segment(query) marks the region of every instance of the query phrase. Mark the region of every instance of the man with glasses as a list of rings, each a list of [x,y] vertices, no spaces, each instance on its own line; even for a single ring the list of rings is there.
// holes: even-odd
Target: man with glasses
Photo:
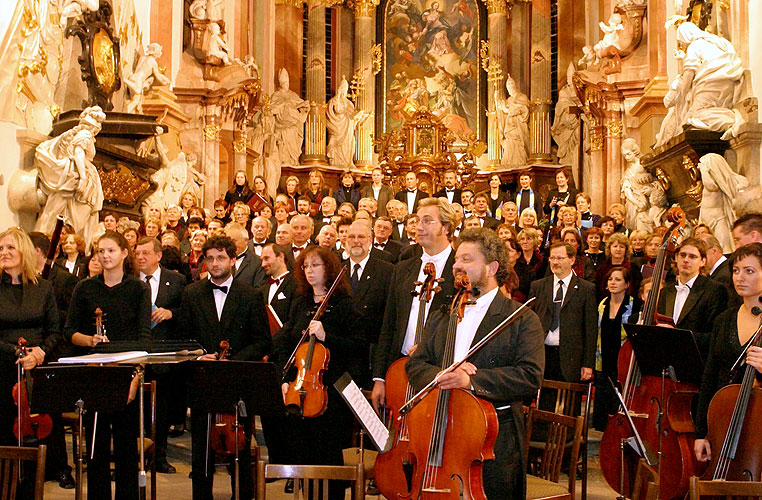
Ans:
[[[425,314],[432,310],[449,304],[454,291],[452,268],[454,261],[454,253],[450,245],[451,234],[454,228],[455,214],[451,204],[442,198],[429,198],[421,200],[418,211],[417,238],[423,254],[398,263],[392,276],[379,341],[373,363],[373,374],[374,384],[371,401],[378,412],[385,403],[386,388],[384,379],[389,366],[399,358],[410,354],[414,349],[420,301],[411,296],[411,290],[420,290],[413,282],[424,282],[424,264],[433,263],[436,270],[436,277],[445,279],[440,285],[441,289],[430,302],[425,304]]]

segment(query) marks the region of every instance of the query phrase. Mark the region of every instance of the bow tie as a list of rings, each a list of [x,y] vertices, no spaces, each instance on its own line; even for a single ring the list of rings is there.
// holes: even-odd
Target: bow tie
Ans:
[[[214,283],[211,281],[208,282],[211,284],[213,290],[216,289],[221,291],[226,294],[227,294],[228,290],[228,286],[224,285],[218,285]]]
[[[689,292],[691,288],[690,286],[686,284],[687,285],[676,284],[675,287],[677,291],[687,291]]]
[[[385,243],[374,242],[374,247],[379,249],[383,250],[385,246]]]
[[[454,187],[453,189],[449,189],[447,188],[444,190],[448,193],[451,193],[455,191]]]
[[[269,277],[267,281],[269,285],[273,285],[279,286],[283,278],[275,278]]]
[[[414,193],[418,190],[412,189],[414,190],[408,189],[408,192],[410,193]]]

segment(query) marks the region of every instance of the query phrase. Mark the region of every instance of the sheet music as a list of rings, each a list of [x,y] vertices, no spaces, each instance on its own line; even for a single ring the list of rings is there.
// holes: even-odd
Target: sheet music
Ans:
[[[386,448],[390,433],[384,424],[373,409],[371,405],[348,373],[344,373],[334,385],[350,407],[355,415],[368,433],[378,450],[383,452]]]
[[[98,353],[79,356],[59,358],[58,363],[72,364],[85,363],[112,363],[147,356],[149,352],[143,351],[126,351],[128,352],[112,353]]]

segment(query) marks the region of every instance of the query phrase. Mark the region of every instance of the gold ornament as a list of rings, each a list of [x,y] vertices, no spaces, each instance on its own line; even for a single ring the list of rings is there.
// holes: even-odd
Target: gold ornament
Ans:
[[[205,136],[207,140],[212,141],[216,141],[220,139],[221,125],[207,125],[205,128]]]
[[[621,121],[609,121],[606,125],[608,137],[617,138],[622,137],[623,125]]]
[[[373,17],[375,13],[375,9],[379,4],[379,0],[347,0],[347,6],[353,10],[356,17]]]

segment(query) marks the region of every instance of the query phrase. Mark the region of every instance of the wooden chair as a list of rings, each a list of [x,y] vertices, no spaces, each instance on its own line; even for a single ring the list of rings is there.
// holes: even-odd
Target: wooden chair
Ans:
[[[574,500],[576,484],[576,473],[574,466],[570,468],[567,487],[559,483],[561,468],[567,446],[567,438],[571,435],[571,445],[570,464],[576,464],[580,449],[584,420],[582,416],[573,417],[531,408],[527,428],[527,441],[531,438],[533,425],[537,422],[542,422],[548,426],[544,445],[541,456],[536,464],[530,467],[527,476],[527,500]],[[526,452],[528,461],[528,446]]]
[[[36,463],[36,468],[34,482],[34,500],[43,500],[46,454],[46,445],[41,445],[38,447],[26,447],[6,446],[0,447],[0,500],[15,500],[16,496],[16,490],[18,485],[17,478],[20,461],[25,462],[32,462]]]
[[[637,467],[631,499],[634,500],[657,500],[659,485],[659,480],[657,472],[653,467],[649,466],[645,459],[640,459]]]
[[[322,500],[328,500],[328,480],[344,480],[352,482],[352,500],[364,500],[365,496],[364,489],[364,478],[362,465],[350,466],[287,465],[269,464],[259,460],[257,470],[257,500],[265,500],[266,490],[266,479],[294,479],[295,484],[293,497],[295,500],[299,499],[302,491],[311,488],[316,492],[321,482],[323,489]]]
[[[717,498],[721,497],[725,500],[762,500],[762,482],[738,481],[728,481],[722,480],[708,481],[700,480],[700,478],[694,476],[690,478],[689,500],[698,500],[705,498],[713,497]]]
[[[588,438],[589,416],[592,394],[593,383],[571,383],[545,379],[538,391],[538,404],[543,390],[554,390],[556,393],[554,413],[573,417],[582,416],[583,420],[583,431],[580,451],[581,473],[581,500],[587,500],[588,464]],[[534,449],[542,449],[544,442],[530,442],[529,446]],[[567,445],[567,450],[571,445],[570,441]]]

